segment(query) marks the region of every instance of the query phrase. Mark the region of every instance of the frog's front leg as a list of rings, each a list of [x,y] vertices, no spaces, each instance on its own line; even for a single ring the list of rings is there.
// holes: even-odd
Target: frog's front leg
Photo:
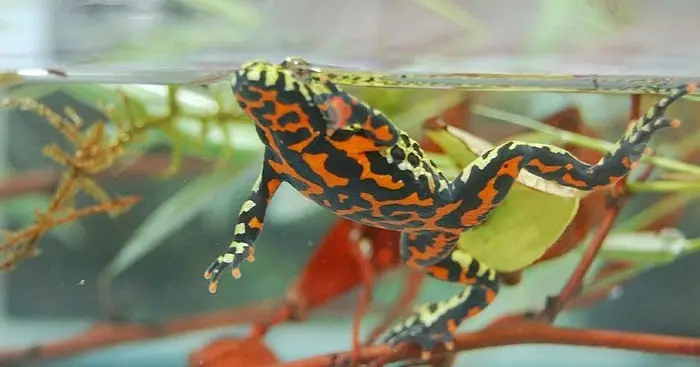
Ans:
[[[281,179],[268,163],[266,158],[260,173],[250,195],[243,204],[240,210],[234,232],[234,238],[226,252],[219,256],[208,268],[204,275],[209,281],[209,292],[216,293],[218,280],[223,270],[228,267],[232,267],[232,275],[236,278],[240,277],[239,265],[245,259],[252,262],[254,258],[254,243],[262,229],[268,204],[281,184]]]
[[[455,331],[464,320],[479,313],[495,300],[500,284],[500,278],[497,272],[455,246],[458,238],[450,234],[434,231],[425,231],[419,235],[407,234],[402,235],[401,257],[412,268],[420,270],[439,280],[462,284],[466,286],[462,291],[445,301],[433,302],[417,307],[414,314],[390,330],[383,340],[393,346],[402,343],[414,343],[420,345],[422,352],[422,358],[427,359],[437,343],[443,343],[447,350],[452,350]],[[431,240],[436,244],[441,243],[447,238],[451,238],[451,245],[440,247],[452,249],[442,259],[431,265],[421,266],[415,264],[415,253],[410,249],[431,247]]]
[[[380,111],[372,108],[348,93],[343,91],[338,91],[334,93],[327,93],[315,95],[313,99],[315,104],[319,109],[327,122],[327,135],[331,136],[339,129],[346,128],[356,131],[362,131],[374,144],[370,147],[365,147],[364,150],[380,150],[394,145],[400,140],[400,131],[394,126],[386,115]]]

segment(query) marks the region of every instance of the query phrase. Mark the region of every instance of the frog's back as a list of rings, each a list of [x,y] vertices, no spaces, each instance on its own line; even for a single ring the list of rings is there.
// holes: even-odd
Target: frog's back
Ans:
[[[302,153],[285,148],[280,149],[283,155],[280,160],[288,163],[290,170],[283,176],[284,180],[308,198],[341,216],[382,227],[394,229],[404,229],[410,223],[404,220],[410,218],[430,217],[435,211],[435,200],[448,191],[449,183],[445,177],[417,144],[406,133],[402,133],[399,142],[393,146],[377,150],[362,149],[367,138],[360,132],[348,130],[338,130],[330,137],[324,137],[311,144]]]

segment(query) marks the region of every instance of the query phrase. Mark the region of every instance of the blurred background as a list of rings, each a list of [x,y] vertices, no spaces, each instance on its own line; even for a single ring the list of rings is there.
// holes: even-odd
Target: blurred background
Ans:
[[[20,260],[15,268],[0,274],[0,351],[68,338],[102,319],[155,324],[193,315],[280,300],[337,218],[284,185],[267,213],[265,230],[257,242],[256,263],[242,265],[243,278],[236,280],[225,274],[216,295],[210,295],[201,273],[230,242],[237,214],[257,175],[262,149],[250,122],[235,105],[224,78],[243,61],[256,57],[276,61],[293,54],[347,73],[357,69],[390,74],[420,73],[432,88],[385,89],[349,86],[352,91],[393,117],[397,125],[419,137],[421,122],[463,101],[468,101],[461,127],[493,142],[532,130],[487,112],[497,110],[540,121],[566,108],[576,108],[583,122],[601,138],[613,143],[627,124],[633,88],[669,86],[700,78],[695,39],[700,3],[690,0],[672,2],[617,0],[496,0],[488,2],[430,1],[342,1],[104,0],[31,0],[0,2],[0,82],[2,98],[32,98],[70,119],[70,108],[90,127],[103,120],[106,142],[127,130],[131,136],[115,164],[95,174],[95,182],[112,198],[140,194],[140,201],[119,216],[91,215],[53,229],[37,239],[38,257]],[[598,328],[700,337],[699,294],[695,280],[700,274],[700,256],[691,254],[645,272],[591,307],[562,314],[556,325]],[[0,109],[0,228],[18,232],[36,223],[36,209],[45,212],[62,183],[64,168],[43,153],[53,143],[73,155],[74,145],[43,117],[25,109]],[[244,324],[107,347],[60,359],[18,364],[22,366],[187,366],[189,354],[219,337],[247,335],[249,326]],[[559,365],[576,361],[579,365],[696,366],[697,359],[578,347],[523,345],[462,353],[455,366]],[[282,361],[348,349],[357,292],[351,291],[312,314],[309,321],[275,327],[265,341]],[[507,312],[543,307],[546,296],[557,293],[581,256],[575,251],[527,270],[521,284],[504,289],[495,304],[461,330],[476,330]],[[669,195],[647,191],[634,197],[618,221],[623,228],[644,211],[669,198],[675,203],[657,215],[679,214],[667,223],[690,241],[698,236],[698,189]],[[675,105],[667,115],[683,120],[681,129],[659,133],[652,145],[659,156],[693,163],[700,140],[698,106],[690,98]],[[406,271],[401,267],[377,280],[374,305],[362,325],[376,323],[399,292]],[[447,298],[460,288],[427,279],[417,303]],[[70,202],[77,208],[89,207],[96,201],[83,191]],[[656,170],[651,180],[673,177],[667,170]],[[643,110],[658,97],[642,97]]]

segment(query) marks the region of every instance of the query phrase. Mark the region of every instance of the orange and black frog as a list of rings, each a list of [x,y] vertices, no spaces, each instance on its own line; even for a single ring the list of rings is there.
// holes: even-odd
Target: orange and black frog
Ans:
[[[664,117],[665,109],[673,102],[694,89],[695,85],[685,85],[672,90],[626,131],[614,147],[595,166],[585,163],[566,151],[550,145],[510,141],[491,149],[472,162],[454,179],[448,179],[414,139],[394,125],[388,116],[345,91],[300,59],[288,59],[280,64],[257,60],[244,63],[231,79],[232,90],[242,110],[253,120],[260,139],[265,146],[263,163],[250,195],[241,207],[230,246],[210,265],[205,274],[211,292],[215,293],[222,270],[230,267],[235,278],[241,277],[239,267],[243,260],[253,261],[254,243],[263,227],[267,206],[282,183],[288,183],[306,197],[338,215],[371,226],[403,232],[400,249],[402,259],[408,266],[441,280],[462,284],[462,290],[449,299],[424,305],[388,333],[385,340],[393,345],[406,342],[419,344],[427,357],[439,341],[451,350],[455,331],[465,319],[476,315],[494,300],[499,288],[499,273],[456,246],[460,234],[482,223],[507,195],[520,171],[524,170],[561,185],[581,190],[592,190],[610,185],[626,175],[641,158],[653,133],[663,128],[677,125],[678,121]]]

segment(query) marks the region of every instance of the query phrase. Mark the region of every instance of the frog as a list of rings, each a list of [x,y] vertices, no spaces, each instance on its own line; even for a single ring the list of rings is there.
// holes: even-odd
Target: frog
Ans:
[[[401,232],[399,250],[402,263],[435,279],[461,285],[460,291],[447,299],[427,303],[416,308],[414,313],[388,331],[383,340],[394,348],[404,344],[419,345],[422,358],[427,359],[440,342],[446,350],[453,350],[456,332],[465,320],[476,316],[496,299],[501,284],[501,273],[457,246],[460,235],[482,224],[504,199],[522,171],[575,190],[590,191],[608,187],[627,175],[648,151],[648,143],[655,132],[665,128],[678,126],[681,121],[664,116],[667,109],[674,101],[695,90],[697,84],[686,84],[673,88],[625,131],[614,146],[595,164],[585,163],[566,150],[550,145],[508,140],[484,152],[469,164],[455,177],[448,179],[417,141],[395,125],[386,114],[349,93],[301,58],[287,58],[280,63],[257,59],[245,62],[233,74],[230,81],[233,94],[242,111],[252,120],[264,150],[260,171],[249,195],[240,208],[231,243],[206,269],[204,276],[209,282],[209,293],[216,293],[222,271],[229,269],[234,278],[241,278],[240,266],[245,261],[254,262],[255,242],[263,228],[267,208],[283,182],[290,185],[303,196],[338,216],[373,227]]]

